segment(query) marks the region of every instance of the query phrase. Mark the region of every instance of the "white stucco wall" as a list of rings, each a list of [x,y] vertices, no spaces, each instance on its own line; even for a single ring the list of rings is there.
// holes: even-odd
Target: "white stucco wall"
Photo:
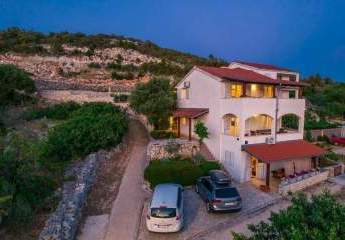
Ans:
[[[220,79],[206,73],[199,69],[195,68],[182,80],[190,82],[189,99],[178,99],[178,107],[185,108],[209,108],[209,113],[203,116],[202,120],[208,128],[209,134],[209,138],[205,139],[205,143],[216,159],[220,161],[229,172],[235,180],[243,182],[250,180],[250,167],[247,153],[241,151],[241,146],[245,144],[264,143],[269,135],[245,137],[245,120],[248,118],[258,114],[265,114],[273,117],[272,136],[275,131],[276,98],[224,98],[225,83]],[[299,139],[303,139],[303,131],[305,103],[305,99],[279,99],[278,102],[279,109],[277,114],[279,119],[282,115],[292,113],[300,117],[300,131],[296,133],[291,133],[277,134],[277,141],[282,141]],[[227,114],[233,114],[239,118],[239,137],[234,137],[223,134],[223,116]],[[188,135],[188,119],[185,126],[181,126],[181,133]],[[231,160],[225,158],[225,152],[231,152]],[[183,81],[177,85],[177,90],[183,88]]]

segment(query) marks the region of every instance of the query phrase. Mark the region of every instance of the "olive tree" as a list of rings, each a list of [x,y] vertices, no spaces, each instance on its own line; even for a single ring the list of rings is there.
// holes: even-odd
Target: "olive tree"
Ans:
[[[139,83],[134,90],[131,95],[129,101],[132,108],[137,112],[145,115],[148,119],[149,123],[153,125],[155,129],[166,129],[168,126],[168,119],[176,105],[176,95],[168,79],[158,78],[152,78],[149,82],[145,83]]]
[[[268,222],[261,222],[255,225],[247,225],[251,233],[249,237],[243,234],[233,233],[234,240],[262,240],[266,239],[277,240],[287,240],[285,239],[302,240],[306,239],[313,240],[318,240],[322,239],[333,240],[338,240],[345,239],[345,230],[344,226],[345,218],[345,205],[339,202],[331,195],[327,192],[325,192],[320,195],[314,196],[310,199],[304,194],[298,194],[292,197],[292,205],[288,207],[288,208],[277,213],[271,213],[271,215]]]

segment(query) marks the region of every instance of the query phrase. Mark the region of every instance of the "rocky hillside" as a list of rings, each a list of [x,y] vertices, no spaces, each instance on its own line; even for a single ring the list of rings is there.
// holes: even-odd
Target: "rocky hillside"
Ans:
[[[189,54],[162,48],[150,42],[113,35],[87,35],[80,33],[55,33],[45,34],[29,31],[24,31],[17,28],[11,28],[0,32],[0,63],[7,64],[14,64],[30,73],[41,88],[53,88],[94,89],[106,92],[110,88],[114,91],[130,91],[137,82],[146,81],[154,76],[161,76],[168,77],[173,81],[178,81],[194,65],[207,65],[218,66],[226,64],[225,61],[213,57],[203,58]]]

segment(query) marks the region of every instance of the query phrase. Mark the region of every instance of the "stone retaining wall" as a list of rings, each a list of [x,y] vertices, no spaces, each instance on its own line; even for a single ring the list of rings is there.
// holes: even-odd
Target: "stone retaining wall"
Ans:
[[[35,84],[38,90],[84,90],[88,91],[105,92],[131,92],[133,88],[133,86],[127,86],[124,84],[114,84],[108,85],[110,84],[83,84],[76,82],[58,81],[44,80],[38,79],[40,80],[35,80]]]
[[[56,210],[49,217],[44,228],[39,237],[39,240],[71,240],[75,239],[76,234],[82,215],[82,210],[86,203],[88,194],[95,179],[99,160],[103,155],[99,152],[87,156],[84,161],[81,161],[77,163],[72,167],[66,171],[65,176],[66,179],[72,179],[63,184],[61,200]]]
[[[279,186],[279,193],[283,195],[288,195],[289,192],[294,192],[299,191],[311,186],[322,182],[327,180],[329,173],[329,171],[328,170],[324,170],[318,174],[296,182],[295,183],[291,183],[287,185]]]
[[[173,157],[174,155],[178,154],[182,156],[190,157],[196,153],[200,151],[200,145],[198,141],[190,141],[183,139],[174,139],[172,140],[166,139],[162,140],[153,140],[149,143],[147,152],[149,160],[153,160],[165,158],[169,157]],[[173,147],[177,151],[171,151]]]
[[[335,175],[335,168],[339,168],[340,166],[341,170],[340,174],[343,174],[345,171],[345,165],[342,163],[338,163],[338,164],[331,166],[323,168],[327,170],[328,170],[329,174],[328,176],[330,177],[334,177]]]
[[[310,130],[312,137],[312,138],[316,140],[318,138],[316,137],[323,136],[332,137],[332,135],[341,136],[342,134],[342,128],[340,127],[338,128],[324,129],[320,129]],[[305,132],[306,134],[306,131]]]

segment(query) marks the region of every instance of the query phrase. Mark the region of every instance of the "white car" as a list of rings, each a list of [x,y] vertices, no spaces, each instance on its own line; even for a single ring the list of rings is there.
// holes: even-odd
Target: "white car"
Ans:
[[[154,190],[153,196],[150,204],[148,208],[147,217],[146,221],[147,229],[152,232],[166,232],[164,233],[172,232],[176,232],[180,230],[183,226],[183,218],[184,220],[183,211],[183,188],[181,185],[168,183],[166,184],[161,184],[156,186]]]

